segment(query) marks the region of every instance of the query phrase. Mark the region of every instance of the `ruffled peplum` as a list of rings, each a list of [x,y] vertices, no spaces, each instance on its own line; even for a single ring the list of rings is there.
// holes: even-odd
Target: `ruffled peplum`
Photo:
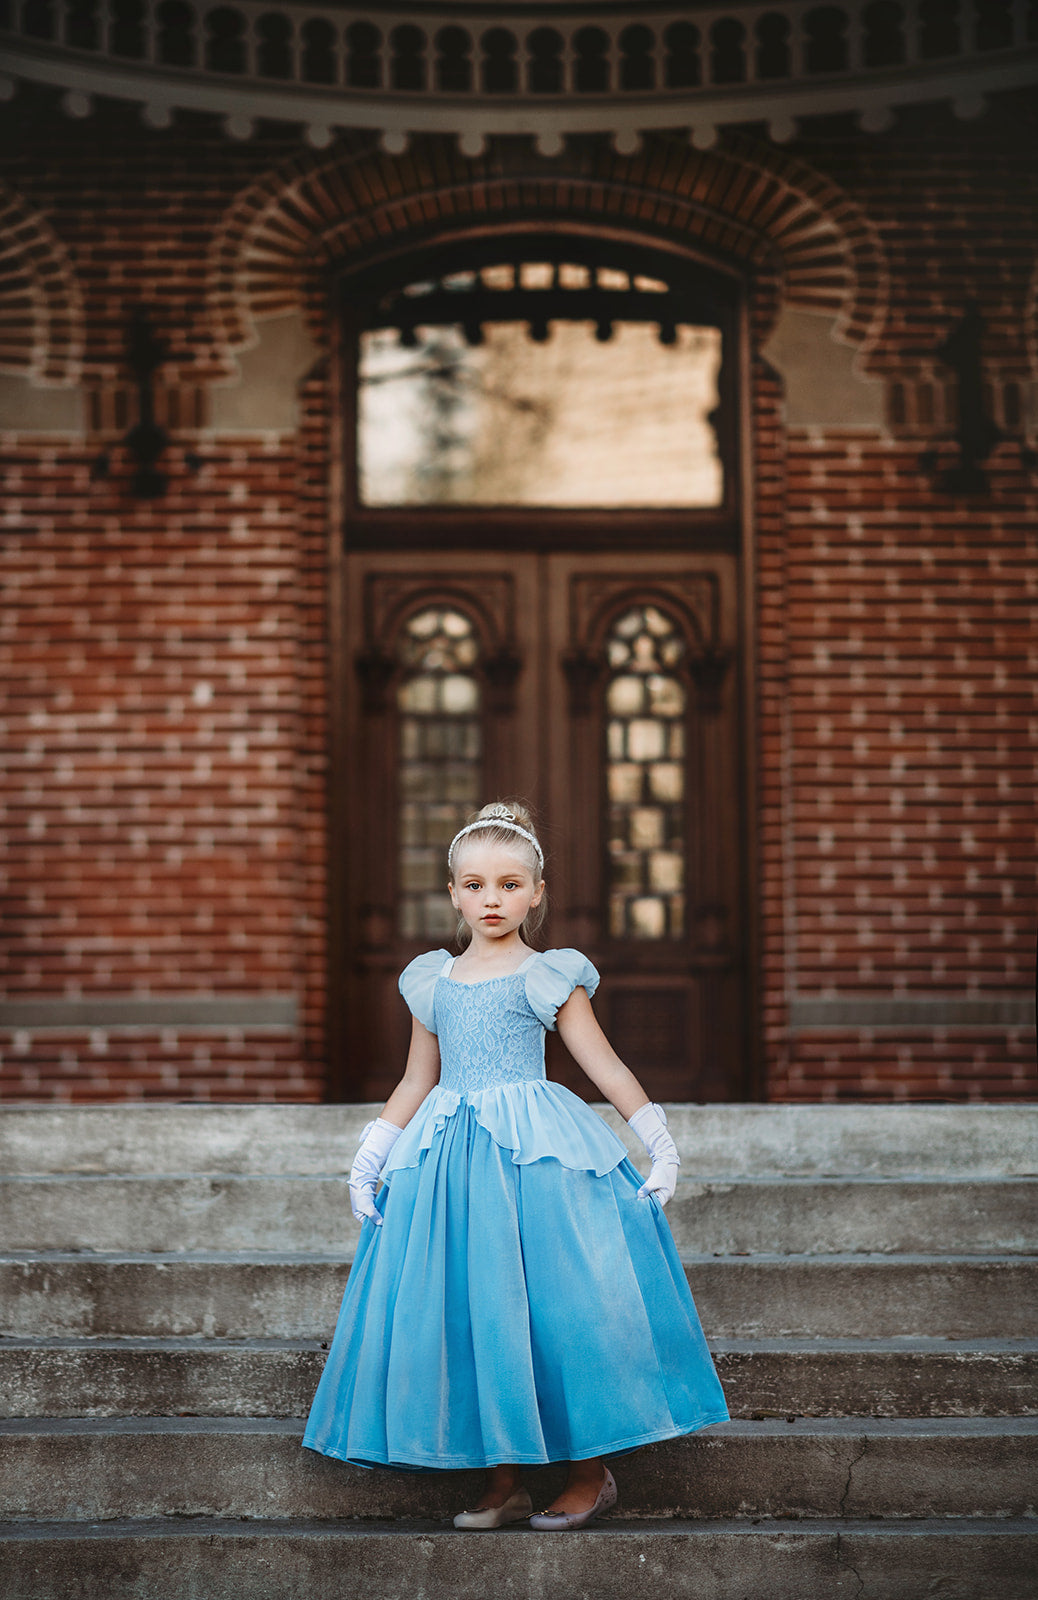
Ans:
[[[479,1125],[509,1154],[514,1165],[526,1165],[544,1159],[554,1159],[570,1170],[584,1170],[602,1176],[617,1167],[627,1154],[625,1146],[600,1117],[566,1087],[542,1080],[493,1087],[463,1095],[440,1085],[430,1093],[397,1141],[381,1176],[388,1183],[396,1171],[417,1165],[447,1122],[467,1103]]]

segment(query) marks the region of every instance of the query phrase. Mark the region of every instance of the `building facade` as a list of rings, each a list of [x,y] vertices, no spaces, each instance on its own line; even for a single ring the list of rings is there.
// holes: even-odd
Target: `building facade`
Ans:
[[[598,1009],[618,1046],[661,1099],[1033,1099],[1038,479],[1038,27],[1023,7],[970,4],[577,8],[463,8],[118,4],[21,2],[4,13],[0,423],[4,455],[2,804],[6,879],[0,1093],[5,1099],[364,1099],[383,1095],[399,1071],[407,1026],[394,975],[414,952],[451,938],[443,916],[441,849],[471,807],[504,794],[534,802],[549,852],[550,943],[585,947],[604,973]]]

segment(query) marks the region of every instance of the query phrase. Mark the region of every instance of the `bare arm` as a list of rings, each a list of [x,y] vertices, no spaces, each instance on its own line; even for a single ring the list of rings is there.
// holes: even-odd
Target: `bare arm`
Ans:
[[[648,1102],[648,1097],[638,1080],[616,1054],[595,1018],[587,992],[583,987],[577,987],[559,1010],[557,1016],[557,1029],[569,1051],[588,1077],[624,1118],[628,1119]]]
[[[438,1084],[440,1072],[440,1058],[438,1040],[417,1018],[413,1018],[411,1042],[403,1076],[387,1101],[381,1113],[382,1119],[401,1128],[405,1127],[428,1094]]]

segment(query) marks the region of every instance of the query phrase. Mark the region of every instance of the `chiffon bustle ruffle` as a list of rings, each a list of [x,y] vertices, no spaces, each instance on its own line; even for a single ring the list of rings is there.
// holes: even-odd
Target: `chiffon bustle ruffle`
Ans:
[[[417,1164],[436,1136],[466,1103],[478,1123],[518,1166],[551,1157],[570,1170],[587,1170],[601,1177],[615,1168],[626,1158],[626,1147],[601,1118],[566,1087],[543,1079],[490,1086],[464,1095],[440,1085],[429,1094],[396,1142],[383,1171],[383,1180],[389,1183],[397,1172]]]
[[[484,1467],[502,1462],[535,1464],[616,1454],[726,1420],[728,1412],[668,1224],[655,1197],[637,1198],[641,1177],[604,1121],[561,1086],[541,1082],[504,1086],[467,1097],[435,1089],[397,1142],[378,1201],[384,1226],[364,1224],[331,1349],[303,1437],[306,1447],[351,1464],[416,1470]]]

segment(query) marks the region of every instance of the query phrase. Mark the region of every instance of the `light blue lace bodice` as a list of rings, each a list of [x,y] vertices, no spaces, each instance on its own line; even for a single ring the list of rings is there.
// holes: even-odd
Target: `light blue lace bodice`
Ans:
[[[439,1038],[440,1078],[397,1141],[382,1173],[391,1182],[394,1172],[417,1165],[448,1121],[463,1110],[521,1165],[550,1157],[571,1168],[604,1174],[625,1158],[625,1146],[595,1112],[563,1086],[545,1080],[544,1031],[555,1027],[557,1013],[577,985],[594,995],[599,974],[579,951],[563,949],[531,954],[513,974],[468,985],[450,980],[451,958],[445,950],[429,952],[410,963],[401,976],[400,988],[414,1017]]]
[[[434,994],[434,1012],[441,1057],[440,1087],[461,1094],[468,1094],[499,1085],[544,1080],[544,1027],[527,1000],[523,970],[503,977],[468,985],[452,981],[446,974],[438,978]]]

